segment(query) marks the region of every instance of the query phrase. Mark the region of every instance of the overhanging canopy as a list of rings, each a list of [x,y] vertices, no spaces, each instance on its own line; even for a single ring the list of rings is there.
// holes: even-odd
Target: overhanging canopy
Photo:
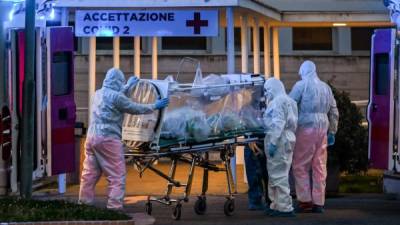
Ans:
[[[248,0],[223,0],[225,1],[217,0],[157,0],[115,0],[111,1],[107,0],[58,0],[55,5],[57,7],[82,8],[174,8],[213,7],[239,7],[247,9],[258,13],[262,15],[273,19],[279,21],[281,20],[281,13],[277,10],[269,6],[258,1]]]
[[[107,0],[57,0],[55,6],[57,7],[80,8],[114,8],[123,9],[168,8],[197,8],[212,7],[216,8],[231,7],[237,7],[244,12],[255,12],[255,15],[259,15],[261,20],[264,15],[266,20],[270,21],[272,26],[332,26],[332,23],[343,22],[350,26],[386,26],[390,24],[388,12],[381,0],[317,0],[223,0],[225,1],[217,0],[115,0],[111,1]]]

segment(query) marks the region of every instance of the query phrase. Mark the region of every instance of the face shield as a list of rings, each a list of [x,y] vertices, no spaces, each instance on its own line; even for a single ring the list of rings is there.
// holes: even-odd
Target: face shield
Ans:
[[[264,87],[264,92],[265,104],[267,108],[269,104],[272,100],[273,98],[272,92],[271,94],[271,90],[267,89]]]
[[[283,94],[285,94],[285,89],[282,82],[279,80],[275,78],[270,78],[266,80],[264,84],[264,94],[266,102],[267,107],[269,103],[277,96]]]

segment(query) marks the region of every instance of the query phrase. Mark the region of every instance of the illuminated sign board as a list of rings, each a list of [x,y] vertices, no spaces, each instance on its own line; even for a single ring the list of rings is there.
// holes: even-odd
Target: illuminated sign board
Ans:
[[[83,37],[94,36],[217,36],[219,24],[218,15],[218,10],[131,10],[76,10],[75,27],[75,35]]]

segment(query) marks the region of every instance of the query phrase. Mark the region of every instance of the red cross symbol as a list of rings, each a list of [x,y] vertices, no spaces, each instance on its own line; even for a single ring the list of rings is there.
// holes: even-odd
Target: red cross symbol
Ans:
[[[201,27],[207,27],[208,25],[208,20],[201,20],[200,16],[200,12],[195,12],[194,15],[194,19],[192,20],[187,20],[186,22],[186,26],[189,27],[193,27],[194,29],[194,34],[200,34],[201,32]]]

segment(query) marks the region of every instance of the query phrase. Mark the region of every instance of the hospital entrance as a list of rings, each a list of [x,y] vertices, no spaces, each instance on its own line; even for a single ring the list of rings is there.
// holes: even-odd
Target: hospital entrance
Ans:
[[[400,203],[400,157],[398,152],[400,127],[399,24],[400,2],[369,0],[362,4],[358,1],[316,0],[171,1],[167,0],[142,1],[126,0],[0,0],[0,223],[25,222],[75,223],[148,224],[398,224]]]

